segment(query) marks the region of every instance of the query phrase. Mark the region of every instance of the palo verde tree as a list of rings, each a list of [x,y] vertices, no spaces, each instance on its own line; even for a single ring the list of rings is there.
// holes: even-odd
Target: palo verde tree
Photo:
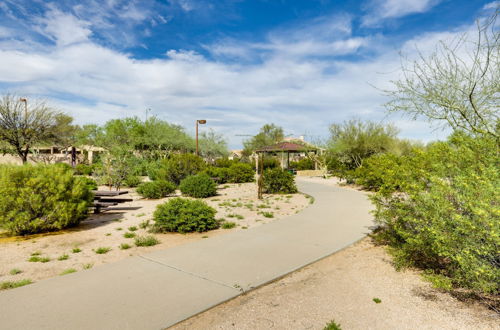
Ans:
[[[455,40],[447,42],[442,40],[436,47],[435,51],[429,57],[419,53],[419,59],[412,61],[403,59],[402,72],[402,78],[393,82],[394,88],[384,93],[392,99],[385,105],[390,112],[401,112],[409,115],[414,118],[425,117],[430,120],[436,120],[444,122],[456,130],[464,130],[472,133],[491,136],[499,140],[500,120],[499,116],[500,70],[500,34],[497,22],[499,7],[497,7],[493,15],[486,19],[477,21],[477,35],[464,34]]]
[[[38,100],[31,100],[22,99],[14,95],[8,94],[2,97],[0,101],[0,139],[7,148],[3,151],[18,155],[24,164],[27,162],[29,152],[32,147],[42,144],[67,144],[73,134],[72,118],[71,117],[48,106],[44,101]]]

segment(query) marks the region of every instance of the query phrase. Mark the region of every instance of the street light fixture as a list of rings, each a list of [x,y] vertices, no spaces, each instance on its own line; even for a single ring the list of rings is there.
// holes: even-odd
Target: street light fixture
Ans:
[[[199,155],[198,136],[198,124],[206,124],[207,121],[205,120],[197,120],[196,123],[196,155]]]

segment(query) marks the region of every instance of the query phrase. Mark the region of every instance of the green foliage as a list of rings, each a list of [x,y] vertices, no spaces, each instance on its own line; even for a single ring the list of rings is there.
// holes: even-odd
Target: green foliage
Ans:
[[[165,197],[175,192],[176,187],[173,183],[162,180],[158,180],[156,181],[146,182],[142,183],[137,187],[136,192],[145,198],[152,199],[157,199]]]
[[[130,245],[126,243],[122,243],[121,245],[120,243],[119,249],[124,250],[131,248],[131,245]]]
[[[371,156],[391,151],[397,144],[396,136],[398,132],[394,126],[390,125],[385,125],[367,121],[355,120],[351,120],[340,124],[332,124],[330,127],[331,138],[328,144],[328,151],[330,155],[330,159],[328,163],[328,169],[341,178],[346,178],[347,171],[356,169],[362,165],[364,160]]]
[[[383,301],[379,298],[374,298],[371,300],[377,304],[381,303]]]
[[[106,247],[100,247],[96,249],[93,251],[97,254],[104,254],[108,253],[111,249],[112,248]]]
[[[75,177],[72,171],[57,165],[39,165],[35,166],[27,165],[25,166],[0,166],[0,227],[12,234],[20,235],[37,233],[58,230],[78,225],[80,221],[86,217],[94,196],[85,181],[80,177]]]
[[[228,148],[227,143],[223,136],[210,129],[208,132],[201,132],[199,139],[199,149],[200,155],[204,158],[212,161],[219,157],[223,157],[228,155]]]
[[[273,218],[274,216],[273,212],[269,212],[263,211],[265,212],[261,212],[262,215],[267,218]]]
[[[184,233],[197,231],[197,233],[219,228],[219,223],[215,218],[216,210],[209,206],[205,202],[198,200],[193,200],[181,198],[175,198],[160,205],[158,205],[154,215],[154,221],[153,230],[160,232],[177,232]]]
[[[30,279],[22,279],[24,280],[14,281],[5,281],[0,283],[0,290],[12,289],[15,288],[27,285],[33,283]]]
[[[253,168],[252,165],[245,163],[236,163],[234,164],[233,164],[229,167],[228,172],[229,177],[228,182],[233,183],[243,183],[255,181],[254,180],[255,173]]]
[[[185,178],[189,176],[198,174],[198,173],[203,171],[206,167],[205,163],[201,157],[191,154],[173,154],[170,158],[162,160],[159,165],[158,169],[152,173],[154,180],[159,179],[169,181],[178,184]]]
[[[323,329],[324,330],[340,330],[342,329],[340,325],[333,320],[328,323],[327,324]]]
[[[377,191],[383,187],[386,191],[391,192],[400,189],[399,184],[405,179],[401,177],[406,173],[402,173],[400,166],[405,159],[390,153],[385,154],[375,155],[365,160],[362,166],[355,169],[352,175],[355,179],[355,182],[367,189]]]
[[[236,225],[236,223],[232,222],[223,222],[221,226],[224,229],[231,229],[235,227]]]
[[[280,142],[283,140],[284,136],[283,128],[275,125],[276,124],[266,124],[260,129],[259,133],[248,140],[243,142],[244,148],[243,154],[247,156],[251,155],[253,151],[263,147],[275,144]]]
[[[161,242],[153,236],[151,235],[147,235],[149,236],[139,236],[135,238],[134,242],[136,246],[141,247],[153,246],[158,244]]]
[[[13,270],[12,268],[9,272],[10,275],[16,275],[22,273],[22,270],[15,268]]]
[[[73,248],[72,251],[72,253],[80,253],[82,250],[79,248]]]
[[[263,168],[266,169],[274,168],[278,168],[281,166],[280,162],[277,158],[273,157],[264,157],[263,160]]]
[[[238,161],[240,160],[236,159],[231,160],[227,158],[219,158],[214,161],[214,165],[215,167],[224,168],[228,168],[233,164],[240,162]]]
[[[127,187],[137,187],[142,181],[140,177],[136,175],[128,175],[125,179],[124,181],[124,185]]]
[[[67,269],[60,273],[61,277],[62,275],[66,275],[68,274],[77,272],[77,270],[73,268],[68,268],[70,269]]]
[[[298,170],[313,170],[315,169],[315,165],[313,160],[309,158],[303,158],[296,162],[290,162],[290,168]]]
[[[66,260],[69,259],[69,255],[68,254],[64,254],[58,257],[59,262],[60,261]]]
[[[229,169],[224,167],[218,167],[210,166],[205,169],[203,173],[207,174],[210,177],[216,182],[219,184],[223,184],[228,182],[230,178],[229,173]]]
[[[182,180],[179,186],[179,188],[183,194],[191,197],[200,198],[204,198],[216,195],[217,191],[217,187],[215,183],[207,174],[203,174],[196,175],[190,176]]]
[[[498,202],[500,198],[500,174],[498,170],[500,163],[498,145],[493,139],[468,137],[461,134],[456,134],[446,143],[434,143],[425,151],[420,150],[412,156],[404,157],[400,165],[392,170],[399,172],[399,192],[394,193],[382,188],[372,199],[376,206],[375,216],[377,223],[384,229],[377,235],[391,246],[399,266],[416,266],[427,270],[436,284],[445,283],[443,286],[464,287],[482,293],[498,293],[500,286],[500,271],[498,255],[498,248],[500,244],[500,211]],[[449,278],[450,285],[442,279]]]
[[[88,176],[92,175],[93,171],[93,166],[81,163],[75,166],[75,174],[80,175],[84,175]]]
[[[264,192],[273,194],[276,193],[281,193],[286,194],[291,193],[295,193],[298,191],[295,183],[293,175],[287,171],[278,168],[268,169],[264,171],[263,182],[263,188]]]
[[[97,182],[93,179],[88,177],[83,176],[79,178],[82,181],[87,185],[90,190],[97,190],[98,188]]]
[[[123,234],[123,237],[126,238],[133,238],[137,235],[135,233],[131,232],[127,232]]]

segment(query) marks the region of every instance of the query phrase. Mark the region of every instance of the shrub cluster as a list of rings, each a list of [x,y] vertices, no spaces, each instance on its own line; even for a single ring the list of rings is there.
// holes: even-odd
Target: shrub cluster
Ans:
[[[178,232],[182,233],[193,232],[202,232],[219,228],[220,224],[215,218],[216,211],[204,202],[199,200],[193,200],[182,198],[174,198],[163,204],[159,205],[154,213],[154,220],[155,222],[152,229],[158,232]]]
[[[499,219],[500,181],[498,146],[495,141],[484,138],[474,138],[456,134],[446,143],[437,143],[412,155],[395,160],[392,156],[379,158],[370,163],[370,170],[363,173],[362,182],[366,182],[369,186],[380,187],[379,192],[372,197],[376,207],[375,215],[377,223],[382,227],[378,237],[393,247],[397,263],[401,266],[416,266],[425,269],[429,279],[442,288],[464,287],[482,293],[498,293],[500,289],[500,272],[498,250],[500,243],[500,223]]]
[[[252,165],[245,163],[234,163],[229,167],[228,172],[228,182],[233,183],[243,183],[255,181],[254,180],[255,173],[253,168]]]
[[[183,194],[191,197],[200,198],[204,198],[217,195],[216,194],[217,187],[215,182],[206,174],[201,174],[197,175],[189,176],[181,181],[179,188]]]
[[[93,167],[94,166],[81,163],[75,166],[75,174],[88,176],[92,175],[93,169]]]
[[[176,186],[172,183],[167,181],[161,180],[154,181],[141,183],[136,190],[138,194],[145,198],[152,199],[157,199],[165,197],[175,192]]]
[[[124,185],[127,187],[137,187],[142,181],[140,177],[136,175],[128,175],[125,179],[124,181]]]
[[[24,166],[0,166],[0,226],[11,234],[22,235],[58,230],[78,225],[80,221],[86,217],[94,196],[89,187],[88,180],[75,176],[71,167],[55,165],[40,165],[34,166],[26,165]]]
[[[159,163],[157,168],[150,171],[151,178],[154,180],[158,179],[172,182],[178,185],[186,177],[197,174],[205,169],[206,165],[204,161],[201,157],[191,154],[173,154],[170,158],[163,160]]]
[[[224,167],[219,167],[209,166],[211,167],[207,167],[203,173],[207,174],[210,177],[216,182],[220,184],[227,183],[229,180],[229,169]]]
[[[312,159],[308,158],[303,158],[298,161],[294,162],[290,162],[290,166],[292,169],[299,170],[314,170],[315,166],[314,162]]]
[[[297,187],[296,187],[293,174],[279,168],[274,168],[272,169],[268,169],[264,171],[263,182],[263,188],[264,192],[269,193],[297,193]]]

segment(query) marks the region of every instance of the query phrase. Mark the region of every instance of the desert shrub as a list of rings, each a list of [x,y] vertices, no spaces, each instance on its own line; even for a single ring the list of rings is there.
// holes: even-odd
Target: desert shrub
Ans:
[[[146,235],[148,236],[137,236],[134,241],[135,245],[139,247],[152,246],[159,244],[160,242],[157,238],[151,235]]]
[[[265,157],[263,160],[263,168],[266,169],[277,168],[281,166],[280,162],[277,158],[271,157]]]
[[[269,193],[297,193],[297,187],[296,187],[293,174],[279,168],[275,168],[273,169],[268,169],[264,171],[263,182],[263,188],[264,192]]]
[[[237,163],[233,164],[229,167],[228,172],[229,177],[228,182],[235,183],[241,183],[252,182],[254,179],[254,170],[252,166],[252,165],[245,163]]]
[[[124,185],[128,187],[137,187],[142,181],[140,177],[135,175],[130,175],[126,177],[124,181]]]
[[[154,179],[159,179],[169,181],[178,184],[185,178],[189,176],[197,174],[205,169],[206,165],[202,158],[198,156],[191,154],[173,154],[170,158],[162,160],[157,168],[153,174]]]
[[[157,199],[165,197],[175,192],[176,187],[173,183],[161,180],[146,182],[142,183],[138,186],[136,190],[138,194],[145,198],[152,199]]]
[[[75,166],[75,174],[80,175],[85,175],[89,176],[91,175],[93,171],[93,166],[81,163]]]
[[[183,194],[191,197],[200,198],[204,198],[216,195],[217,187],[215,182],[206,174],[201,174],[197,175],[190,176],[181,181],[179,188]]]
[[[93,179],[88,177],[83,176],[79,178],[81,179],[80,180],[86,184],[90,190],[97,190],[98,188],[97,182]]]
[[[315,165],[313,160],[309,158],[303,158],[296,162],[290,162],[290,167],[297,170],[313,170],[315,169]]]
[[[209,206],[205,202],[198,200],[193,200],[181,198],[175,198],[163,204],[159,205],[154,213],[154,221],[153,230],[159,232],[177,232],[184,233],[197,231],[197,233],[219,228],[220,224],[215,218],[216,210]]]
[[[400,168],[403,158],[390,153],[388,154],[382,154],[373,156],[365,160],[362,166],[353,171],[352,175],[356,183],[367,189],[377,191],[384,187],[384,189],[390,192],[400,189],[399,184],[402,180],[401,175],[403,175],[402,169]]]
[[[205,169],[203,173],[207,174],[209,176],[214,179],[217,183],[222,184],[227,183],[229,179],[229,169],[224,167],[216,167],[210,166]]]
[[[400,266],[417,266],[426,270],[427,276],[438,286],[445,288],[462,287],[483,293],[498,293],[500,289],[500,272],[498,250],[500,243],[500,223],[499,219],[500,181],[498,146],[495,141],[482,138],[474,138],[458,135],[452,137],[448,143],[436,143],[427,149],[405,159],[399,167],[403,173],[400,178],[400,192],[392,193],[381,191],[371,198],[376,206],[375,217],[382,230],[376,236],[390,245],[395,256],[396,263]]]
[[[11,234],[22,235],[58,230],[78,225],[80,221],[86,217],[93,199],[93,195],[86,181],[80,177],[74,176],[71,168],[55,165],[39,165],[35,166],[28,165],[24,166],[0,166],[0,226]]]
[[[224,168],[228,168],[233,164],[235,164],[239,162],[239,161],[240,160],[236,159],[231,160],[227,158],[220,158],[215,160],[214,165],[215,167]]]

